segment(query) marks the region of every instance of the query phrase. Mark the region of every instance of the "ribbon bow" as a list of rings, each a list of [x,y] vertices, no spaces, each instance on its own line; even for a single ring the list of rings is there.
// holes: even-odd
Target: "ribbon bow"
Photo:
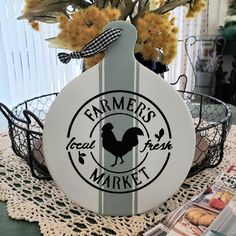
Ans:
[[[122,30],[120,29],[109,29],[105,31],[97,37],[88,43],[80,52],[64,53],[58,53],[58,57],[61,62],[66,64],[69,63],[71,59],[78,59],[92,56],[101,52],[105,50],[107,46],[113,42],[114,41],[118,39],[122,32]]]

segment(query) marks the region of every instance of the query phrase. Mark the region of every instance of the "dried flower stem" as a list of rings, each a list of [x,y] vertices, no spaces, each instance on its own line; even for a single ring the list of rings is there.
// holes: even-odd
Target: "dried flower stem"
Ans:
[[[151,12],[158,14],[164,14],[176,8],[176,7],[183,6],[187,4],[192,2],[192,0],[168,0],[170,1],[166,1],[162,6],[157,9]],[[132,23],[136,25],[137,21],[137,19],[143,17],[144,15],[148,10],[148,2],[146,1],[144,6],[140,9],[134,18],[133,17]],[[143,0],[140,0],[140,2],[143,2]]]
[[[138,11],[142,10],[145,5],[146,5],[149,0],[139,0]]]
[[[149,1],[145,1],[145,3],[141,0],[140,0],[139,7],[140,8],[138,12],[132,20],[132,24],[136,25],[138,18],[143,17],[145,13],[149,10]]]
[[[192,0],[171,0],[169,1],[159,8],[153,11],[154,13],[159,14],[164,14],[176,8],[176,7],[183,6],[187,4],[192,2]]]
[[[122,20],[126,20],[127,17],[132,15],[133,12],[136,5],[140,0],[136,0],[133,2],[132,0],[128,1],[130,0],[126,0],[125,3],[126,7],[125,8],[121,13],[120,19]]]
[[[114,8],[118,7],[118,6],[120,2],[120,0],[113,0],[112,3],[112,7],[116,7]]]

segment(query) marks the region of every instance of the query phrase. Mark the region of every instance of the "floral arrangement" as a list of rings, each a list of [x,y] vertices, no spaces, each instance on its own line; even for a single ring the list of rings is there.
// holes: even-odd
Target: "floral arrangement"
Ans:
[[[194,17],[206,6],[206,0],[27,0],[23,11],[23,15],[17,19],[28,19],[34,29],[39,30],[39,22],[50,23],[59,23],[60,33],[55,37],[47,40],[51,43],[58,47],[74,51],[79,51],[90,41],[103,32],[104,27],[111,21],[118,20],[124,20],[128,21],[136,27],[138,33],[138,37],[135,49],[135,53],[141,53],[144,60],[148,60],[159,61],[167,65],[175,58],[177,49],[177,34],[178,30],[175,24],[175,19],[172,15],[172,11],[177,7],[182,6],[186,8],[186,18]],[[103,58],[103,53],[85,59],[85,66],[88,68],[98,63]]]

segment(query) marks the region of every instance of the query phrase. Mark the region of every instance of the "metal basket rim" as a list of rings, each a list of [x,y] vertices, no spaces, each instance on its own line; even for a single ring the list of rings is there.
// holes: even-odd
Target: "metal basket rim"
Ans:
[[[59,92],[53,92],[55,93],[50,93],[39,96],[34,97],[26,100],[14,106],[11,111],[13,114],[13,111],[17,109],[19,107],[23,105],[25,105],[29,102],[33,101],[33,100],[49,96],[56,95],[57,97],[58,93]],[[18,125],[14,122],[12,121],[13,124],[18,128],[23,130],[27,132],[31,132],[38,135],[42,136],[43,134],[43,130],[42,128],[42,132],[37,131],[30,129],[28,129],[24,127]],[[28,124],[29,124],[29,123],[26,118],[26,120],[22,120]],[[28,109],[24,109],[23,111],[29,111]],[[14,113],[13,115],[15,116]]]
[[[215,127],[228,121],[232,115],[232,114],[231,110],[227,104],[220,100],[214,97],[207,95],[199,93],[187,91],[178,90],[178,92],[183,93],[187,93],[193,95],[197,95],[202,97],[209,98],[212,100],[217,102],[225,107],[226,111],[225,117],[221,119],[213,124],[209,124],[208,126],[200,128],[196,128],[196,131],[201,132],[207,130],[208,130]]]
[[[224,123],[228,121],[232,115],[232,113],[230,109],[227,104],[220,100],[214,97],[207,95],[199,93],[181,90],[176,90],[180,93],[195,95],[200,96],[205,98],[209,98],[214,101],[215,101],[224,106],[226,110],[225,113],[225,117],[218,121],[213,124],[209,124],[208,126],[200,128],[196,127],[195,128],[197,132],[201,132],[207,130],[208,130]],[[28,99],[16,105],[12,108],[12,112],[20,106],[24,105],[27,103],[39,98],[41,98],[53,95],[58,95],[58,92],[53,92],[55,93],[50,93],[35,97]],[[22,127],[13,122],[15,126],[25,131],[31,132],[35,133],[33,134],[43,135],[43,129],[42,132],[38,131],[36,131]],[[25,109],[23,110],[28,110],[26,109]],[[26,122],[28,121],[26,120],[25,120]]]

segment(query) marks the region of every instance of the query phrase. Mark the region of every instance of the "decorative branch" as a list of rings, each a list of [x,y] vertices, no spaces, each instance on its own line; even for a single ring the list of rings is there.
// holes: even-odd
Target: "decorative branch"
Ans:
[[[132,20],[132,24],[136,25],[138,18],[143,17],[145,13],[149,10],[149,0],[148,2],[135,16]]]
[[[37,21],[47,23],[57,23],[57,17],[56,17],[52,15],[46,15],[44,12],[41,16],[41,13],[28,13],[30,14],[25,14],[17,18],[17,20],[28,19],[30,21]]]
[[[169,0],[165,1],[164,5],[161,6],[157,9],[149,12],[152,12],[160,15],[163,14],[164,14],[176,8],[176,7],[183,6],[187,4],[192,2],[194,0]],[[143,7],[144,8],[141,8],[133,19],[132,22],[135,26],[138,18],[142,18],[144,15],[149,9],[149,0],[148,0]]]
[[[131,12],[133,12],[136,5],[139,0],[135,0],[134,2],[131,0],[132,1],[126,0],[123,2],[125,3],[125,7],[121,12],[121,14],[120,19],[122,20],[126,20],[127,17],[133,13]]]
[[[34,21],[38,21],[48,23],[57,23],[57,16],[61,14],[62,13],[68,16],[67,11],[67,7],[71,5],[75,8],[86,8],[92,4],[83,0],[78,1],[76,0],[44,0],[37,6],[36,6],[28,11],[27,11],[21,16],[17,18],[19,20],[26,19]]]
[[[144,5],[144,1],[147,1],[145,0],[139,0],[138,8],[138,12],[143,8],[145,4]]]
[[[112,7],[116,8],[116,6],[117,8],[120,2],[120,0],[112,0]]]
[[[103,9],[104,5],[106,0],[97,0],[96,3],[96,7],[100,8],[98,9]]]
[[[92,1],[90,2],[92,3],[85,1],[81,0],[79,1],[75,1],[77,2],[72,4],[76,9],[76,6],[79,6],[79,8],[86,8],[95,3]]]
[[[151,12],[153,12],[157,14],[164,14],[176,8],[176,7],[183,6],[187,4],[192,2],[192,0],[170,0],[168,1],[163,5],[159,8]]]

